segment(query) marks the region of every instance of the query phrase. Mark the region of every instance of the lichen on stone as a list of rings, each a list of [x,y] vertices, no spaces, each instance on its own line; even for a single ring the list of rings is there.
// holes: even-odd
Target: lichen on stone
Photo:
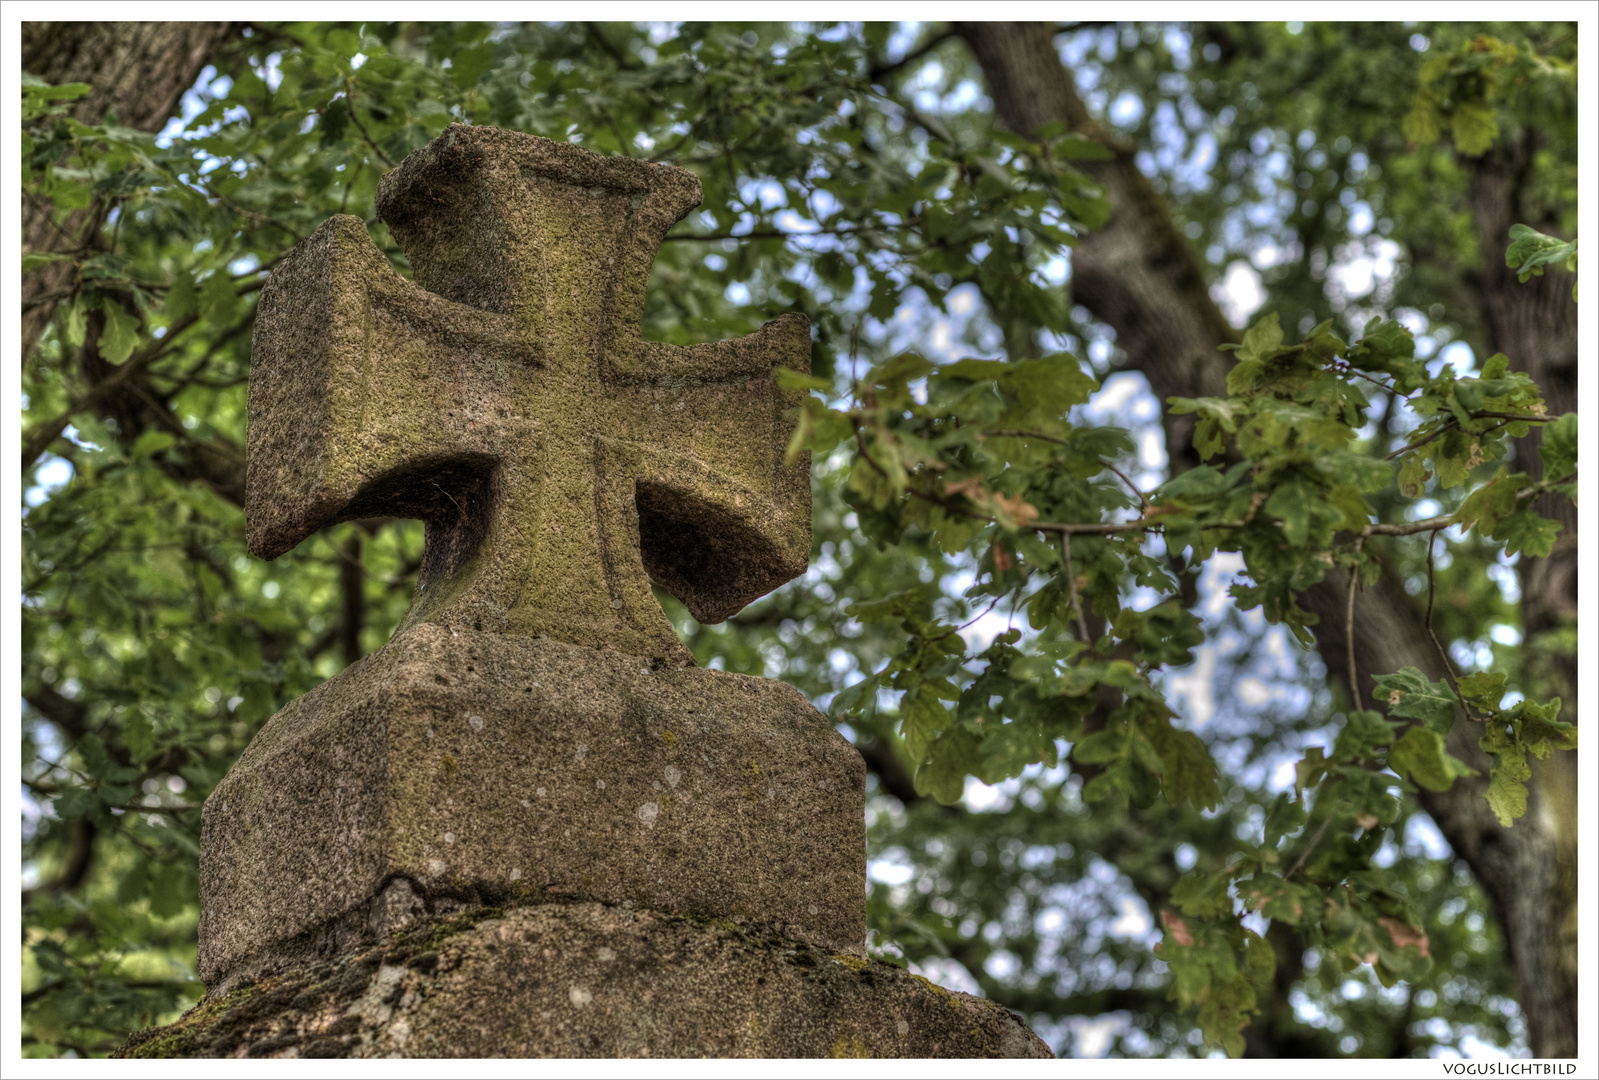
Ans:
[[[725,920],[680,917],[593,903],[486,907],[448,917],[428,916],[394,932],[375,947],[258,980],[198,1004],[172,1026],[136,1033],[117,1054],[122,1057],[676,1057],[902,1057],[1049,1056],[1049,1050],[1019,1019],[989,1001],[946,990],[891,964],[828,951]]]

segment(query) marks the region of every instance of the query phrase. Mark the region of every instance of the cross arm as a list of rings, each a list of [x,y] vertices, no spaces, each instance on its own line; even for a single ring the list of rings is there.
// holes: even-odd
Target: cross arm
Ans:
[[[791,312],[782,315],[750,334],[724,341],[681,346],[638,340],[632,349],[617,349],[608,357],[607,376],[616,383],[662,385],[724,382],[763,377],[779,367],[807,374],[810,369],[811,338],[809,321],[803,314]]]
[[[808,453],[789,461],[787,453],[803,391],[782,389],[775,374],[780,368],[808,373],[811,347],[809,323],[804,314],[788,313],[748,335],[732,340],[681,347],[643,341],[608,356],[607,380],[654,404],[634,414],[671,419],[644,423],[632,436],[638,451],[630,454],[615,446],[609,453],[607,472],[633,478],[638,551],[651,580],[684,602],[698,621],[716,623],[806,570],[810,549],[810,466]]]
[[[352,517],[386,514],[432,518],[453,508],[433,497],[442,486],[419,481],[433,468],[471,469],[475,451],[452,418],[454,375],[487,354],[516,356],[522,364],[538,365],[535,344],[522,341],[509,316],[472,309],[428,292],[395,273],[358,218],[338,214],[281,261],[263,290],[255,330],[248,404],[247,543],[256,557],[275,559],[321,528]]]

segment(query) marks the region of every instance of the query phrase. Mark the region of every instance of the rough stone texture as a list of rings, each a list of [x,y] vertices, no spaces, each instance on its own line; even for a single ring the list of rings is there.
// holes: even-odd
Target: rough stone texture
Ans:
[[[689,665],[692,661],[650,592],[650,579],[681,599],[700,621],[717,622],[806,569],[810,538],[808,457],[784,462],[798,393],[778,388],[774,368],[809,371],[809,322],[792,313],[741,339],[682,348],[644,341],[637,330],[654,253],[668,229],[702,199],[698,179],[689,170],[599,155],[572,145],[499,129],[454,125],[381,180],[376,208],[413,265],[415,283],[398,276],[356,217],[334,216],[276,267],[259,301],[250,386],[246,508],[250,551],[273,559],[329,523],[374,515],[418,516],[427,523],[427,551],[407,626],[421,622],[556,639]]]
[[[864,766],[857,752],[796,689],[779,682],[693,668],[653,667],[639,658],[549,641],[423,625],[399,633],[387,646],[286,707],[271,719],[204,805],[201,875],[200,971],[213,990],[257,974],[358,946],[420,911],[480,904],[583,899],[748,922],[837,951],[862,954],[865,935]]]
[[[207,999],[170,1027],[135,1033],[117,1057],[913,1057],[1051,1057],[1050,1050],[1016,1016],[988,1000],[948,991],[898,968],[721,923],[588,903],[538,905],[505,912],[494,909],[414,923],[376,947],[265,979]]]
[[[778,682],[697,669],[652,595],[652,581],[713,623],[805,570],[810,542],[809,461],[785,461],[798,394],[778,387],[776,369],[809,370],[808,322],[790,314],[737,341],[677,348],[640,340],[637,323],[659,241],[702,197],[694,174],[501,130],[455,125],[381,180],[376,207],[413,265],[415,284],[396,274],[357,218],[335,216],[278,264],[259,301],[250,389],[246,514],[251,552],[272,559],[335,521],[381,514],[422,518],[428,536],[415,600],[389,644],[274,715],[204,804],[198,960],[209,997],[175,1026],[130,1039],[131,1056],[1048,1056],[1048,1049],[1007,1011],[865,959],[864,762],[797,690]]]

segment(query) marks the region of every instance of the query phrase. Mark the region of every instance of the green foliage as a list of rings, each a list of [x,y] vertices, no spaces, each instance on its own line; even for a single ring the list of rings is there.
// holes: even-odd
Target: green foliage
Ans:
[[[1538,232],[1523,224],[1512,225],[1509,235],[1512,242],[1505,252],[1506,265],[1517,271],[1519,280],[1524,283],[1534,276],[1542,276],[1546,265],[1577,272],[1577,240],[1562,241]],[[1572,299],[1577,300],[1577,285],[1573,283]]]
[[[1575,65],[1487,34],[1479,34],[1450,51],[1438,50],[1419,70],[1420,87],[1413,106],[1402,122],[1405,136],[1418,144],[1437,141],[1441,130],[1446,127],[1459,153],[1473,157],[1485,154],[1502,134],[1495,108],[1508,94],[1549,89],[1548,83],[1570,84],[1575,81]]]
[[[887,58],[883,26],[433,24],[257,26],[215,62],[221,75],[174,141],[64,117],[84,88],[24,82],[23,185],[59,216],[91,208],[107,217],[93,250],[31,253],[24,271],[70,259],[72,291],[23,371],[25,435],[68,413],[73,425],[28,472],[23,544],[23,779],[37,813],[24,821],[24,1036],[29,1054],[104,1054],[133,1027],[169,1018],[200,993],[193,973],[200,804],[269,714],[385,640],[405,609],[422,550],[415,522],[337,526],[269,566],[243,553],[242,455],[253,299],[271,265],[333,212],[370,216],[378,176],[456,119],[504,126],[695,169],[706,200],[664,243],[645,305],[645,336],[677,343],[728,338],[798,308],[816,329],[795,447],[816,453],[815,552],[808,576],[717,627],[699,626],[663,597],[701,664],[791,680],[835,716],[873,764],[868,815],[872,859],[907,868],[904,884],[870,884],[871,948],[902,963],[960,963],[986,993],[1046,1025],[1125,1009],[1134,1019],[1121,1053],[1186,1054],[1199,1038],[1234,1054],[1269,1021],[1341,1054],[1335,1024],[1415,1053],[1417,1019],[1507,1043],[1506,968],[1481,895],[1406,839],[1417,786],[1439,791],[1467,772],[1439,741],[1463,710],[1496,760],[1485,798],[1507,824],[1526,808],[1527,760],[1576,744],[1557,701],[1526,701],[1515,650],[1450,685],[1409,669],[1373,678],[1386,715],[1322,701],[1297,716],[1261,714],[1242,737],[1180,715],[1170,678],[1255,614],[1309,643],[1314,623],[1294,597],[1323,578],[1366,584],[1385,565],[1419,576],[1434,532],[1447,526],[1434,625],[1444,643],[1473,643],[1517,616],[1482,570],[1505,553],[1548,553],[1555,531],[1532,507],[1543,493],[1575,497],[1576,417],[1549,418],[1537,387],[1497,356],[1472,375],[1432,367],[1396,311],[1409,305],[1468,329],[1473,316],[1433,264],[1415,263],[1381,304],[1335,311],[1308,269],[1268,273],[1269,304],[1235,349],[1226,396],[1171,401],[1169,412],[1196,416],[1194,446],[1209,463],[1138,489],[1139,435],[1088,408],[1112,367],[1080,360],[1108,341],[1072,307],[1053,267],[1109,207],[1079,168],[1109,151],[1056,125],[1025,139],[1002,132],[965,91],[981,77],[959,41],[936,42],[901,69]],[[1467,153],[1488,129],[1556,106],[1505,74],[1549,51],[1470,52],[1471,34],[1428,29],[1454,67],[1428,75],[1394,31],[1330,25],[1297,38],[1255,27],[1266,61],[1243,73],[1225,56],[1167,91],[1175,62],[1157,28],[1133,29],[1095,70],[1107,89],[1192,106],[1227,161],[1268,177],[1255,133],[1283,141],[1296,244],[1325,247],[1345,188],[1427,245],[1452,273],[1471,264],[1454,172],[1440,151],[1390,143],[1421,79],[1433,123]],[[1217,272],[1259,234],[1229,231],[1249,196],[1223,173],[1203,190],[1160,177]],[[1242,558],[1230,623],[1199,617],[1196,583],[1218,552]],[[150,402],[103,411],[81,404],[104,375],[81,357],[124,371]],[[1543,479],[1511,471],[1511,440],[1542,427]],[[1309,994],[1330,1019],[1319,1028],[1299,1023],[1285,986]],[[1164,934],[1106,931],[1130,901]],[[916,328],[950,316],[963,360]],[[1003,794],[986,812],[957,811],[976,780]],[[1254,775],[1297,758],[1291,794]],[[1008,628],[969,643],[967,629],[986,614]],[[1405,1012],[1376,991],[1406,979]],[[373,239],[408,273],[380,222]],[[1350,158],[1386,155],[1386,177]],[[1566,86],[1556,60],[1538,85]]]
[[[1561,703],[1558,697],[1542,704],[1526,701],[1519,702],[1511,710],[1501,710],[1498,705],[1500,687],[1489,684],[1474,700],[1484,710],[1486,732],[1480,741],[1481,748],[1495,759],[1487,797],[1501,824],[1507,825],[1524,814],[1527,806],[1527,789],[1525,783],[1531,775],[1527,754],[1545,759],[1553,750],[1575,749],[1577,740],[1576,726],[1557,719]],[[1468,693],[1463,682],[1462,694]]]
[[[1066,419],[1093,389],[1073,356],[936,365],[907,353],[872,366],[837,409],[810,402],[811,432],[853,432],[856,452],[846,491],[865,535],[886,548],[915,533],[946,554],[963,553],[984,570],[966,596],[970,604],[1014,594],[1032,633],[1024,644],[1015,630],[977,655],[967,655],[955,625],[936,616],[936,591],[926,586],[849,609],[861,621],[898,621],[906,643],[881,669],[833,701],[835,715],[852,721],[876,713],[881,692],[899,692],[897,735],[915,766],[917,791],[949,804],[960,798],[966,774],[989,784],[1056,761],[1053,740],[1067,742],[1085,802],[1146,809],[1158,798],[1208,811],[1218,802],[1217,771],[1201,739],[1179,728],[1154,680],[1161,667],[1186,663],[1202,638],[1196,618],[1177,603],[1180,576],[1213,551],[1239,552],[1251,585],[1233,587],[1234,597],[1309,643],[1311,618],[1293,599],[1332,567],[1346,567],[1352,581],[1371,562],[1363,541],[1383,530],[1402,535],[1426,529],[1382,525],[1370,496],[1392,488],[1393,467],[1357,445],[1370,403],[1359,383],[1379,386],[1422,418],[1408,453],[1453,432],[1471,436],[1469,446],[1430,450],[1435,468],[1461,474],[1447,487],[1470,483],[1476,466],[1505,455],[1508,431],[1544,421],[1538,389],[1495,356],[1478,380],[1429,374],[1414,359],[1410,332],[1376,317],[1352,346],[1334,337],[1325,322],[1291,346],[1272,313],[1244,334],[1224,399],[1172,399],[1172,412],[1197,414],[1196,446],[1236,462],[1226,473],[1195,468],[1147,495],[1102,478],[1114,465],[1101,451],[1128,445]],[[1406,730],[1375,712],[1351,710],[1330,754],[1317,747],[1300,763],[1299,808],[1281,811],[1262,844],[1219,870],[1184,877],[1170,895],[1186,918],[1163,914],[1174,997],[1195,1012],[1206,1041],[1237,1054],[1257,1000],[1253,985],[1272,976],[1269,946],[1239,925],[1231,896],[1253,897],[1342,963],[1371,963],[1384,986],[1426,974],[1427,939],[1410,907],[1383,885],[1372,858],[1412,783],[1439,792],[1475,772],[1443,749],[1457,703],[1449,688],[1410,668],[1376,680],[1393,716],[1422,722]],[[1526,754],[1575,743],[1575,728],[1557,725],[1558,700],[1505,714],[1491,708],[1483,747],[1498,759],[1486,797],[1505,825],[1525,811]],[[1469,492],[1453,519],[1503,543],[1507,553],[1547,554],[1556,527],[1532,512],[1532,499],[1548,487],[1501,470]],[[1283,820],[1322,819],[1290,868]],[[1120,597],[1131,581],[1172,598],[1142,611],[1125,607]],[[1167,566],[1156,560],[1145,536],[1162,534]],[[1540,742],[1523,742],[1524,715],[1537,719]]]
[[[1446,684],[1441,682],[1429,683],[1424,675],[1415,668],[1407,667],[1393,674],[1378,677],[1375,681],[1376,694],[1387,702],[1389,715],[1420,721],[1427,729],[1439,735],[1447,735],[1455,721],[1455,697]]]

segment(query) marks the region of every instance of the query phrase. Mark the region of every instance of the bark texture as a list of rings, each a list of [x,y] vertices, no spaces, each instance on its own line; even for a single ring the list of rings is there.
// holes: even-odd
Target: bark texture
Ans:
[[[1027,134],[1048,122],[1064,120],[1072,129],[1104,141],[1116,154],[1110,161],[1083,164],[1082,169],[1107,188],[1113,212],[1109,224],[1082,237],[1071,259],[1073,298],[1114,329],[1131,366],[1145,374],[1156,397],[1224,395],[1227,361],[1216,347],[1237,338],[1210,297],[1199,261],[1173,224],[1170,208],[1133,161],[1134,148],[1089,117],[1055,48],[1050,24],[966,23],[958,27],[983,69],[998,119],[1013,130]],[[1449,750],[1483,774],[1442,794],[1422,793],[1423,805],[1492,900],[1516,975],[1532,1052],[1541,1058],[1576,1054],[1575,756],[1555,755],[1541,771],[1528,815],[1512,829],[1501,828],[1483,797],[1490,760],[1476,747],[1479,732],[1463,722],[1450,735]],[[1519,161],[1485,160],[1472,181],[1471,198],[1484,259],[1478,285],[1496,344],[1546,389],[1551,415],[1575,409],[1575,307],[1570,301],[1570,282],[1555,274],[1523,285],[1504,267],[1503,252],[1514,212],[1517,170],[1527,169],[1530,153]],[[1421,613],[1392,575],[1376,588],[1357,593],[1354,623],[1356,664],[1369,693],[1371,675],[1411,665],[1441,680],[1444,664],[1428,639]],[[1575,619],[1576,518],[1570,505],[1556,509],[1552,501],[1540,510],[1563,524],[1562,545],[1548,560],[1523,560],[1521,571],[1527,636]],[[1320,617],[1317,648],[1335,685],[1348,686],[1345,629],[1347,581],[1331,578],[1302,595],[1300,605]],[[1193,416],[1166,416],[1163,423],[1173,472],[1199,464],[1191,446]],[[1536,435],[1517,450],[1527,459]]]
[[[182,95],[234,30],[230,23],[112,23],[40,22],[22,24],[22,70],[53,84],[88,83],[93,89],[76,103],[69,115],[85,124],[97,124],[113,116],[120,125],[142,131],[157,132],[174,111]],[[98,241],[99,228],[111,206],[99,201],[56,222],[49,203],[24,194],[24,253],[46,252],[88,253]],[[75,262],[64,260],[48,264],[23,278],[22,354],[26,358],[49,323],[58,300],[73,287]]]
[[[1072,297],[1117,332],[1117,344],[1149,381],[1157,396],[1224,396],[1228,361],[1216,346],[1238,338],[1210,298],[1201,263],[1174,224],[1168,203],[1135,164],[1136,147],[1096,122],[1081,102],[1054,46],[1049,24],[967,23],[959,28],[981,64],[999,119],[1012,130],[1028,134],[1047,122],[1063,120],[1073,129],[1105,143],[1116,155],[1109,161],[1076,163],[1077,167],[1106,189],[1113,213],[1105,227],[1084,234],[1072,254]],[[1195,416],[1165,416],[1166,443],[1176,470],[1200,464],[1190,445]]]
[[[1467,191],[1482,264],[1474,277],[1495,352],[1503,352],[1542,388],[1551,417],[1577,410],[1577,305],[1571,296],[1571,276],[1555,271],[1522,283],[1504,261],[1510,226],[1522,222],[1551,235],[1560,232],[1557,221],[1542,219],[1528,197],[1533,159],[1542,141],[1539,131],[1528,129],[1507,140],[1476,161]],[[1525,825],[1541,834],[1544,861],[1535,870],[1543,889],[1545,912],[1531,923],[1542,932],[1509,937],[1524,990],[1530,1042],[1541,1057],[1577,1055],[1577,771],[1575,754],[1559,754],[1534,764],[1532,793]],[[1559,523],[1562,530],[1549,557],[1520,559],[1518,568],[1524,641],[1524,676],[1543,698],[1557,693],[1564,701],[1563,718],[1574,723],[1578,715],[1576,651],[1550,639],[1575,626],[1577,614],[1578,533],[1576,507],[1569,499],[1550,495],[1539,500],[1537,512]],[[1537,430],[1516,441],[1517,466],[1537,480],[1543,472],[1537,448],[1543,436]]]

